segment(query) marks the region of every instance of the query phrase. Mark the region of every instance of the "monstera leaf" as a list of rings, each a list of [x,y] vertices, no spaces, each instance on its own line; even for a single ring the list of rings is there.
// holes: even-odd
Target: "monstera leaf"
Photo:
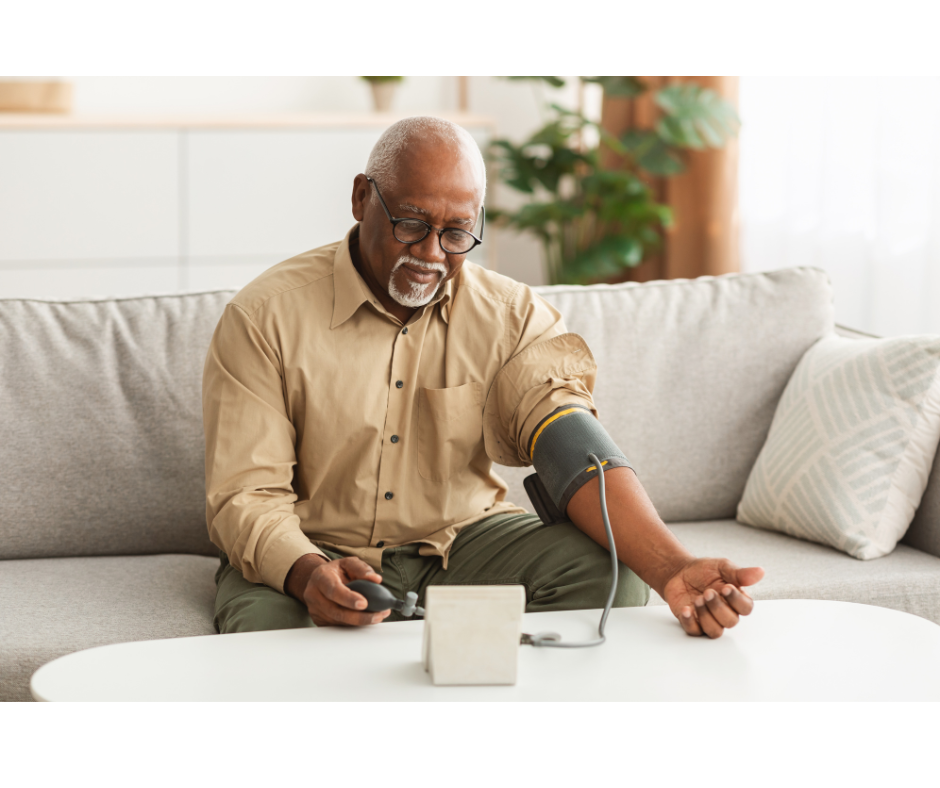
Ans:
[[[728,138],[735,135],[741,122],[732,106],[715,92],[692,84],[682,84],[660,89],[655,95],[656,104],[667,114],[657,123],[656,131],[666,144],[681,148],[701,149],[707,147],[722,147]]]
[[[640,168],[656,176],[669,176],[681,173],[684,169],[684,165],[675,152],[655,130],[634,130],[627,131],[620,139],[620,143],[624,151],[629,154]]]

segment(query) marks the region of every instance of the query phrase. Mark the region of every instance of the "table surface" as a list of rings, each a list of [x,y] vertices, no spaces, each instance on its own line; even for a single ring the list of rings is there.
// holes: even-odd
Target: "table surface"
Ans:
[[[387,623],[360,629],[323,628],[195,637],[116,644],[70,654],[48,663],[34,674],[30,685],[35,699],[57,701],[284,700],[333,701],[515,701],[810,700],[833,701],[858,700],[940,700],[940,626],[907,613],[854,603],[808,600],[759,601],[753,614],[716,641],[686,636],[666,607],[613,609],[607,624],[607,644],[592,649],[561,649],[520,647],[518,681],[514,686],[434,686],[421,664],[422,621]],[[570,642],[595,637],[599,610],[525,614],[522,628],[528,632],[555,630]]]

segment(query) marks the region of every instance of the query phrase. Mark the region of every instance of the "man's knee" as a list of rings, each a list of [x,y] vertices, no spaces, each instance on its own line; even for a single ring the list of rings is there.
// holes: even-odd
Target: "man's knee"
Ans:
[[[527,610],[595,609],[605,607],[610,592],[612,577],[612,566],[610,553],[587,536],[572,524],[560,524],[549,527],[555,529],[568,529],[557,531],[559,540],[555,548],[565,558],[541,578],[533,592]],[[650,595],[650,587],[620,561],[618,565],[618,580],[612,607],[646,606]]]
[[[650,587],[623,563],[619,563],[617,591],[614,598],[613,607],[625,607],[646,606],[650,597]],[[606,605],[606,595],[604,602]],[[607,587],[609,588],[609,579]]]
[[[217,630],[222,634],[283,629],[315,627],[306,609],[300,602],[267,586],[246,581],[238,570],[223,560],[223,566],[217,576],[217,590],[214,622]]]
[[[593,556],[583,558],[586,564],[585,577],[581,584],[580,593],[585,603],[580,606],[592,609],[605,607],[610,594],[612,579],[612,565],[609,553],[605,550],[601,557]],[[646,606],[650,595],[650,587],[625,565],[618,561],[618,577],[612,605],[613,608]]]

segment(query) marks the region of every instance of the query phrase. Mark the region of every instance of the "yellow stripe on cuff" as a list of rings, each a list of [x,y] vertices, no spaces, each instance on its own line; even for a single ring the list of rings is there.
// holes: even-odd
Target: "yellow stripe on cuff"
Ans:
[[[579,407],[573,407],[556,414],[550,418],[538,429],[533,438],[530,454],[530,459],[534,459],[534,450],[538,438],[548,425],[563,416],[583,409]]]

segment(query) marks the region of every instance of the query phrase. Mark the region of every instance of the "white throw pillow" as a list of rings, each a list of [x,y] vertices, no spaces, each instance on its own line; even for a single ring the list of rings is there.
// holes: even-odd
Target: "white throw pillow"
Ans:
[[[890,553],[907,530],[925,489],[940,435],[940,336],[913,336],[885,339],[855,339],[827,336],[811,347],[800,360],[776,409],[767,440],[748,479],[737,513],[738,522],[829,545],[859,559],[873,559]]]

